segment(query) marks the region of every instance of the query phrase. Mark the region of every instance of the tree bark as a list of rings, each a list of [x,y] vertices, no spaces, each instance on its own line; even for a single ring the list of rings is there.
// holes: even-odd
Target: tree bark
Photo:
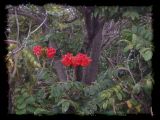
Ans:
[[[55,62],[54,66],[57,73],[58,77],[60,81],[66,81],[67,79],[66,71],[60,60],[54,60],[54,64]],[[57,49],[57,47],[55,43],[50,40],[49,43],[49,47],[53,47]]]
[[[102,32],[104,23],[104,19],[100,20],[99,16],[94,17],[93,15],[92,17],[92,13],[94,10],[94,8],[86,7],[82,7],[80,11],[81,11],[84,16],[86,30],[85,39],[83,45],[83,46],[80,52],[88,54],[89,57],[91,53],[91,57],[92,61],[91,63],[88,67],[81,69],[75,69],[77,70],[76,73],[80,75],[77,75],[77,79],[78,81],[82,81],[87,84],[91,84],[94,80],[95,81],[98,71],[99,58],[100,56],[102,40]]]
[[[102,29],[99,29],[98,33],[96,35],[93,39],[93,42],[91,46],[91,57],[92,61],[90,65],[86,68],[85,68],[83,72],[83,76],[82,81],[87,84],[90,84],[96,80],[97,75],[98,71],[99,59],[101,50],[102,38]]]

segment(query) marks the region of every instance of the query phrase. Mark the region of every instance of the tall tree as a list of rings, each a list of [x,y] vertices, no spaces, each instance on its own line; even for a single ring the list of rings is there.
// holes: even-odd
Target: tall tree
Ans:
[[[81,80],[87,84],[90,84],[96,80],[96,77],[98,72],[98,68],[100,55],[102,48],[108,44],[107,47],[119,36],[119,30],[120,22],[110,22],[110,19],[107,21],[104,16],[100,15],[101,12],[97,10],[96,11],[96,7],[80,7],[79,10],[82,14],[84,18],[86,31],[85,38],[83,46],[81,50],[82,52],[86,53],[91,56],[92,60],[92,62],[90,66],[89,66],[85,69],[77,69],[77,72],[75,73],[83,74],[78,76],[82,76],[84,77],[80,77],[76,79],[81,81]],[[102,34],[104,30],[104,24],[107,23],[108,25],[107,27],[108,31],[107,30],[105,34]],[[108,37],[109,38],[103,39],[103,36],[108,32],[109,34]],[[105,8],[100,8],[100,10],[103,10]],[[110,38],[111,35],[115,37]],[[109,33],[109,31],[110,31],[112,32]],[[97,13],[96,15],[94,14]]]

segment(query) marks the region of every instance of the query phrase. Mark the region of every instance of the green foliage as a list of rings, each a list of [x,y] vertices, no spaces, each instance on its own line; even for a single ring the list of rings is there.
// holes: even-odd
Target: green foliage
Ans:
[[[33,111],[37,108],[32,107],[34,106],[29,106],[35,103],[35,98],[34,97],[29,95],[25,88],[19,89],[21,88],[18,88],[14,91],[20,95],[16,97],[15,100],[15,105],[16,113],[19,114],[33,113]]]
[[[41,45],[44,47],[48,47],[48,41],[52,41],[62,50],[62,54],[69,52],[75,54],[80,51],[84,41],[86,32],[83,16],[80,17],[80,13],[75,12],[78,17],[75,21],[68,23],[63,21],[69,21],[74,15],[68,12],[67,8],[75,9],[75,7],[67,6],[67,7],[56,5],[46,4],[44,8],[48,15],[48,27],[51,28],[47,33],[43,34],[41,28],[38,30],[28,38],[25,48],[20,51],[17,56],[18,60],[17,65],[13,62],[13,58],[10,58],[10,64],[12,60],[12,65],[11,69],[16,65],[16,74],[14,80],[16,88],[12,87],[13,91],[12,95],[14,107],[14,112],[17,114],[27,114],[29,113],[37,115],[45,114],[50,115],[61,113],[73,113],[81,115],[91,115],[98,113],[109,115],[124,115],[128,113],[148,113],[150,108],[152,87],[154,82],[150,72],[151,66],[150,61],[152,57],[153,47],[151,43],[152,39],[152,29],[150,23],[141,23],[141,17],[145,15],[146,12],[150,12],[149,8],[141,7],[123,7],[123,8],[115,6],[111,7],[95,7],[95,9],[92,13],[92,19],[98,17],[103,18],[107,21],[112,19],[116,20],[126,18],[130,21],[130,25],[120,31],[120,36],[117,41],[108,48],[101,51],[99,66],[98,71],[98,75],[94,83],[87,85],[82,82],[78,82],[73,79],[66,81],[59,81],[54,66],[54,61],[52,65],[50,60],[36,58],[33,54],[31,50],[34,45]],[[31,29],[33,30],[39,26],[36,22],[25,17],[19,16],[18,15],[20,31],[20,40],[23,44],[28,33],[29,24],[31,23]],[[11,31],[8,38],[16,39],[16,21],[14,16],[9,16],[9,24]],[[39,12],[40,8],[32,5],[27,5],[28,9],[32,12]],[[138,55],[132,55],[135,57],[129,58],[131,50],[138,51]],[[10,52],[15,49],[15,45],[8,48]],[[117,74],[121,71],[126,73],[121,77]],[[133,79],[135,80],[135,84],[133,83]],[[149,70],[149,72],[145,71]]]
[[[132,11],[128,11],[124,13],[123,12],[123,16],[131,18],[133,20],[138,19],[139,18],[139,14],[136,12]]]

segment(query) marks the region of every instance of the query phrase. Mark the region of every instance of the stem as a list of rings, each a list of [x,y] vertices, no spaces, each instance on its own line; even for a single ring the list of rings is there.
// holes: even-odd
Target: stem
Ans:
[[[112,102],[114,103],[112,104],[114,113],[116,114],[116,112],[115,103],[114,98]]]
[[[36,74],[38,74],[38,77],[37,77],[39,80],[39,77],[44,69],[45,68],[45,64],[46,64],[45,60],[43,60],[43,66],[40,72]],[[39,59],[39,58],[38,57],[38,59]]]
[[[47,18],[47,15],[44,20],[36,29],[29,33],[32,34],[38,30],[45,22]]]
[[[37,56],[37,59],[40,65],[40,63],[39,56]]]
[[[17,15],[17,12],[15,8],[15,15],[16,19],[17,31],[17,36],[16,41],[20,40],[19,39],[19,23]]]
[[[77,78],[76,73],[76,67],[75,65],[73,72],[73,79],[77,80],[75,79],[77,79],[76,76]]]
[[[139,57],[137,57],[138,65],[140,71],[141,77],[141,81],[143,77],[141,67],[140,69],[140,64]]]
[[[129,66],[129,58],[131,54],[131,52],[130,52],[127,59],[127,65],[128,71],[130,74],[134,83],[135,84],[136,84],[135,80]]]
[[[54,59],[55,58],[52,58],[51,63],[51,67],[52,67]]]

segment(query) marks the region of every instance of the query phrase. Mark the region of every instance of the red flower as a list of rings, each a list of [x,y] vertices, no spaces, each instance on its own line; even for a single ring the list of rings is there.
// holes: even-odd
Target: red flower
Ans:
[[[36,56],[40,56],[42,53],[42,47],[38,45],[33,47],[33,51]]]
[[[63,54],[61,62],[66,66],[68,66],[72,65],[72,59],[73,55],[70,53],[68,53],[64,55]]]
[[[80,65],[81,59],[80,58],[76,56],[72,56],[72,65],[75,67]]]
[[[52,48],[47,48],[47,52],[46,50],[47,54],[48,59],[49,58],[53,58],[56,52],[56,49]]]
[[[84,67],[88,66],[92,60],[90,60],[92,59],[85,54],[79,53],[78,52],[77,57],[82,61],[78,61],[81,66]]]
[[[71,53],[67,53],[67,54],[63,56],[62,60],[61,60],[64,65],[67,66],[71,66],[69,65],[75,66],[73,67],[80,66],[85,67],[89,65],[92,60],[88,57],[87,56],[86,54],[79,53],[75,56],[74,57]]]
[[[92,60],[88,57],[87,56],[83,58],[81,64],[81,66],[85,67],[89,65]]]

